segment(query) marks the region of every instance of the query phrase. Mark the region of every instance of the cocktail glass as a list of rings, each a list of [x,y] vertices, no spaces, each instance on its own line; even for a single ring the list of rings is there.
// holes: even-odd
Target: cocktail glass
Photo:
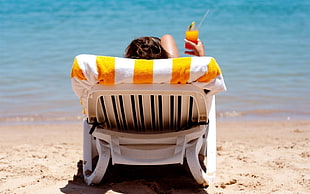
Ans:
[[[198,27],[194,27],[196,28],[190,30],[186,30],[185,35],[185,39],[190,41],[196,44],[198,43],[198,39],[199,31]],[[185,48],[189,50],[193,50],[193,46],[188,43],[185,43]]]

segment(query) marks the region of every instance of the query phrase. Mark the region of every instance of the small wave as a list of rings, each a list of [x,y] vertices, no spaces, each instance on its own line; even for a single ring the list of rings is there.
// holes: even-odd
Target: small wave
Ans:
[[[25,116],[17,116],[1,117],[0,119],[1,123],[0,125],[10,125],[29,124],[42,124],[61,123],[71,123],[78,122],[82,121],[83,117],[83,116],[58,116],[49,117],[38,115],[29,115]]]
[[[246,119],[247,120],[292,120],[308,119],[310,115],[310,113],[309,112],[299,111],[298,110],[292,111],[288,110],[270,109],[255,109],[257,110],[239,111],[225,111],[219,112],[217,113],[217,117],[222,120],[232,120],[230,119],[238,120],[242,119],[242,120]]]
[[[234,117],[239,117],[245,115],[243,113],[235,111],[229,111],[225,112],[221,112],[217,114],[219,115],[217,116],[225,118],[227,117],[231,117],[229,118]]]

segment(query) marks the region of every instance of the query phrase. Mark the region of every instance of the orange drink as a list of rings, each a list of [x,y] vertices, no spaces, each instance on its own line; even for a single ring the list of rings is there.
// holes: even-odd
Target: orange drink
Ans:
[[[185,33],[185,39],[195,43],[196,44],[198,43],[198,39],[199,31],[198,29],[193,29],[195,30],[187,30]],[[186,43],[185,44],[185,48],[191,50],[193,50],[193,48],[190,44]]]

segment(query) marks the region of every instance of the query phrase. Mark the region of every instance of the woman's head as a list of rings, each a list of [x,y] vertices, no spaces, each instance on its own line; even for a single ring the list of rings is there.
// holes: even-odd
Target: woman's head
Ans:
[[[167,53],[161,45],[160,40],[159,38],[153,37],[142,37],[134,40],[130,43],[126,49],[125,56],[126,58],[139,59],[164,59],[169,57],[168,53]]]

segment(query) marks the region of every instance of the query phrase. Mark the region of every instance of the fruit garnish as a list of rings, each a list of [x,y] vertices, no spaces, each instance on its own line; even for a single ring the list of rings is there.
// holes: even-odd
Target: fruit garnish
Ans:
[[[194,21],[188,26],[188,31],[189,31],[193,30],[196,24]]]

